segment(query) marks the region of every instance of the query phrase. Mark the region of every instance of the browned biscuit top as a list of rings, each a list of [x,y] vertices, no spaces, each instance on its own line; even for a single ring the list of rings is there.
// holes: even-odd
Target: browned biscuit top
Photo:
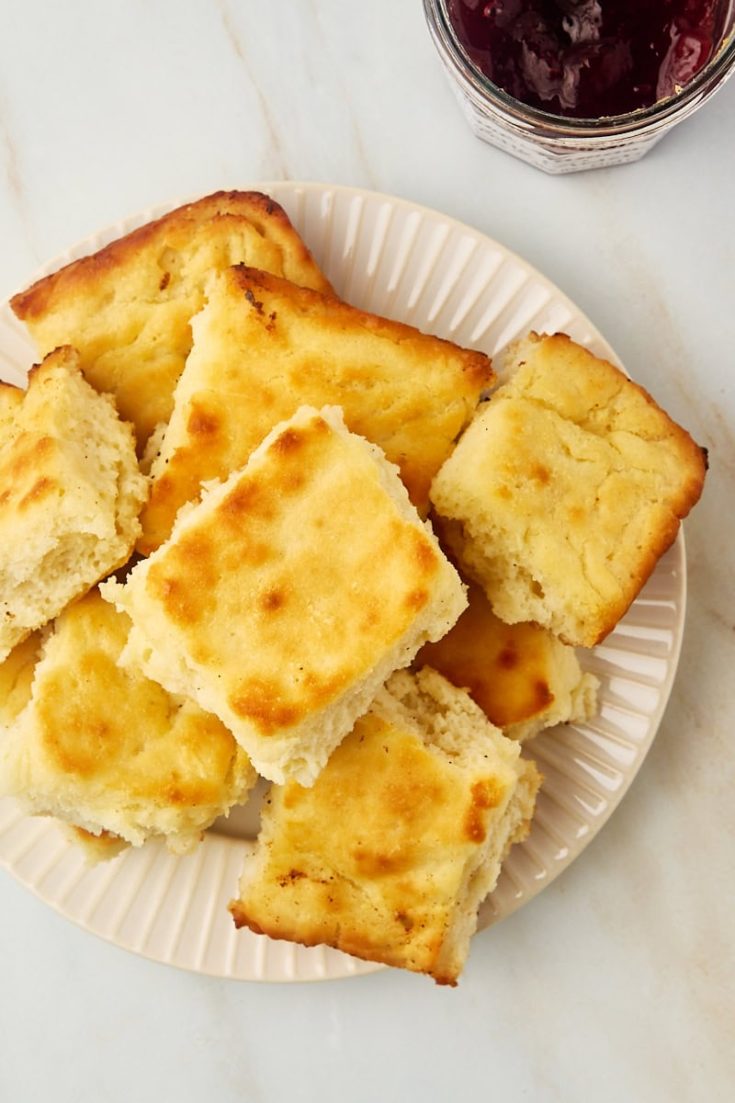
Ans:
[[[318,270],[307,247],[295,233],[283,208],[273,199],[263,193],[222,190],[181,206],[113,241],[95,253],[72,262],[13,296],[11,306],[17,317],[28,322],[54,310],[70,296],[86,292],[100,281],[104,283],[141,254],[168,244],[182,245],[186,239],[196,233],[196,227],[220,221],[225,229],[236,226],[235,219],[247,219],[263,238],[272,237],[282,247],[287,245],[286,278],[297,280],[309,276],[322,291],[332,291],[328,281]],[[160,272],[161,291],[165,290],[170,280],[163,265]]]
[[[194,346],[175,394],[175,410],[163,442],[161,457],[154,465],[151,498],[143,517],[142,551],[149,552],[167,537],[179,506],[198,497],[201,480],[224,476],[241,465],[274,424],[289,417],[302,403],[341,405],[349,428],[382,447],[388,459],[397,464],[415,506],[425,512],[431,480],[453,447],[455,439],[471,417],[481,391],[493,378],[490,362],[485,355],[424,334],[408,326],[366,313],[335,299],[250,268],[237,265],[210,284],[208,306],[193,322]]]
[[[561,334],[550,337],[530,336],[516,346],[514,375],[491,395],[432,484],[432,500],[438,515],[451,521],[452,548],[465,570],[483,585],[496,613],[507,622],[536,621],[575,646],[594,646],[616,625],[676,536],[679,525],[702,493],[707,455],[643,390],[618,369]]]
[[[446,948],[466,886],[468,862],[483,843],[498,808],[506,803],[518,780],[515,768],[496,759],[490,746],[483,768],[465,769],[425,745],[414,725],[404,726],[375,711],[360,719],[351,734],[338,747],[311,789],[292,782],[272,789],[258,855],[244,875],[240,898],[230,906],[236,924],[270,936],[310,945],[325,943],[356,956],[431,974],[441,983],[455,983],[458,964],[448,965]]]
[[[201,518],[183,527],[149,564],[144,595],[176,633],[195,663],[217,673],[234,714],[249,721],[263,736],[296,725],[370,670],[378,658],[396,644],[428,601],[440,569],[440,556],[422,527],[406,522],[381,484],[379,470],[361,441],[333,432],[318,415],[283,430],[272,442],[258,467],[242,472],[214,509],[203,503]]]
[[[464,687],[483,710],[493,724],[502,729],[546,712],[554,700],[554,667],[551,649],[562,646],[547,632],[535,625],[526,623],[506,625],[495,616],[481,588],[473,583],[468,590],[469,606],[448,634],[437,642],[424,645],[415,660],[416,667],[427,665],[437,670],[455,685]]]
[[[279,204],[257,192],[221,192],[179,208],[55,272],[12,298],[12,310],[27,324],[42,356],[61,343],[77,347],[84,376],[99,390],[113,393],[121,416],[135,425],[141,450],[156,426],[169,420],[173,390],[191,346],[190,318],[204,305],[204,286],[211,272],[243,260],[331,294],[331,288]]]

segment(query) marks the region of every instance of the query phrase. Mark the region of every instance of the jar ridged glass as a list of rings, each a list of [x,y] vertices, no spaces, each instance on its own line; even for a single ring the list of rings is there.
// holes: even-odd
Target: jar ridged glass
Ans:
[[[724,38],[711,59],[677,95],[628,114],[592,119],[570,119],[530,107],[511,97],[482,74],[467,57],[454,32],[447,9],[447,0],[424,0],[424,8],[430,32],[453,88],[471,128],[477,137],[548,173],[561,174],[632,162],[642,157],[674,126],[690,116],[720,88],[735,69],[735,7],[731,2],[725,22]]]

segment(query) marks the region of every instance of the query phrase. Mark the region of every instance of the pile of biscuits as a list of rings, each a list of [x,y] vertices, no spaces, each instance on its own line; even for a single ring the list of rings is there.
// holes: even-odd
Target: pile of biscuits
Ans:
[[[457,983],[481,903],[496,884],[505,854],[529,829],[541,776],[520,745],[544,727],[594,714],[597,680],[582,671],[574,649],[601,641],[627,610],[702,491],[705,454],[637,385],[566,337],[530,335],[508,352],[502,384],[485,356],[341,302],[276,202],[258,193],[229,192],[187,205],[36,283],[10,302],[44,358],[30,371],[27,391],[0,384],[0,676],[0,793],[15,795],[31,813],[57,817],[94,861],[160,837],[177,853],[191,849],[216,819],[246,801],[259,775],[269,781],[257,843],[247,858],[231,912],[237,925],[274,938],[327,946]]]

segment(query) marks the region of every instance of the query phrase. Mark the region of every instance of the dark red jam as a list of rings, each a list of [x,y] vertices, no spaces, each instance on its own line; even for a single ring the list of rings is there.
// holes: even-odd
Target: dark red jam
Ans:
[[[448,10],[457,38],[472,62],[495,84],[521,102],[557,115],[588,119],[621,114],[651,105],[677,92],[708,62],[722,38],[728,6],[727,0],[448,0]]]

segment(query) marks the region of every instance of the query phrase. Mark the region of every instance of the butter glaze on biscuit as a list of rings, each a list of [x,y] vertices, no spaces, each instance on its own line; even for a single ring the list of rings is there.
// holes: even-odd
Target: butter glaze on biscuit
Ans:
[[[304,408],[272,430],[242,469],[208,491],[202,502],[181,512],[170,540],[132,571],[125,586],[107,582],[102,594],[129,614],[134,625],[124,657],[173,692],[190,695],[231,729],[263,776],[279,782],[290,776],[310,785],[332,751],[395,668],[408,665],[423,642],[440,637],[455,621],[466,604],[462,582],[442,553],[430,527],[420,521],[395,470],[376,447],[345,429],[339,410]]]
[[[596,712],[598,681],[592,674],[583,672],[574,649],[563,643],[548,631],[530,623],[505,624],[494,614],[481,587],[472,583],[468,589],[468,607],[448,634],[435,643],[426,644],[416,657],[415,666],[431,666],[457,687],[464,688],[483,710],[490,721],[509,737],[523,741],[556,724],[589,719]]]

